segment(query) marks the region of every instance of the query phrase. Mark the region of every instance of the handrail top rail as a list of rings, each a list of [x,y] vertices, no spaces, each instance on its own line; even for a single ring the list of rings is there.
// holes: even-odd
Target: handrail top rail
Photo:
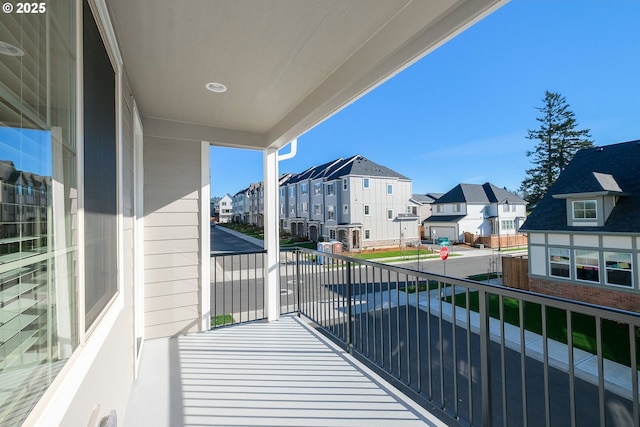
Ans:
[[[310,254],[337,259],[351,263],[356,263],[372,267],[384,269],[402,274],[445,282],[454,286],[461,286],[495,295],[522,300],[550,307],[607,319],[623,323],[629,323],[640,327],[640,313],[635,313],[611,307],[600,306],[580,301],[571,300],[549,295],[540,294],[520,289],[508,288],[498,285],[480,282],[469,279],[452,277],[405,267],[391,265],[383,263],[355,258],[339,254],[319,251],[301,247],[297,250]]]

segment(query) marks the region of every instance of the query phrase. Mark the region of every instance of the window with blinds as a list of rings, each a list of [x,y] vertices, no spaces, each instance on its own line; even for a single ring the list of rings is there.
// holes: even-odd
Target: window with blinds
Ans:
[[[0,23],[0,164],[0,426],[20,425],[43,394],[78,344],[77,311],[77,225],[76,86],[76,1],[59,0],[46,3],[46,13],[25,15],[13,13],[3,14]]]

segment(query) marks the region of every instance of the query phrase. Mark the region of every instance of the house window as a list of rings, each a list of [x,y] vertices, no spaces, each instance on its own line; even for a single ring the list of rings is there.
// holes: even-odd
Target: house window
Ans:
[[[436,213],[443,213],[444,211],[444,205],[437,205],[436,211],[438,212]]]
[[[512,204],[510,205],[511,209],[510,207],[511,212],[516,212],[516,210],[517,206],[514,204]]]
[[[371,230],[369,229],[365,229],[364,232],[364,239],[366,240],[370,240],[371,236]]]
[[[290,213],[292,216],[295,215],[295,207],[292,205],[290,208]]]
[[[285,219],[285,221],[283,221],[283,228],[288,228],[288,223]]]
[[[596,200],[585,200],[581,201],[572,201],[573,211],[573,219],[597,219],[597,204]]]
[[[301,206],[302,210],[302,212],[308,212],[308,206],[307,202],[302,202]]]
[[[303,183],[300,185],[301,193],[302,194],[307,194],[308,192],[308,185],[307,183]]]
[[[343,206],[343,214],[348,214],[349,210],[349,206],[346,204],[344,205]]]
[[[0,420],[1,425],[21,424],[79,344],[79,302],[77,296],[81,287],[92,287],[94,283],[79,278],[79,264],[89,261],[80,257],[78,221],[78,185],[83,176],[77,168],[79,161],[77,134],[78,108],[75,95],[81,85],[76,72],[77,53],[75,47],[66,43],[76,39],[76,25],[59,24],[51,31],[44,25],[69,22],[67,18],[76,16],[76,5],[81,2],[59,1],[46,11],[46,20],[23,19],[21,15],[7,14],[2,16],[2,41],[19,40],[27,56],[14,58],[3,56],[2,83],[2,121],[3,134],[0,148],[5,173],[11,171],[11,177],[5,176],[0,184],[0,254],[2,265],[0,284],[0,373],[2,390]],[[32,200],[8,200],[10,184],[14,186],[23,173],[38,175],[41,194],[36,215],[23,224],[17,216],[19,212],[32,211],[37,207]],[[108,128],[110,120],[107,116],[100,125]],[[59,132],[52,144],[52,127]],[[105,80],[104,87],[116,89]],[[6,96],[9,92],[19,96]],[[53,191],[53,181],[58,191]]]
[[[370,206],[368,205],[364,205],[364,214],[365,216],[369,216],[370,214]]]
[[[280,214],[283,215],[284,215],[285,211],[285,209],[284,205],[280,205]]]
[[[452,211],[455,212],[460,212],[460,204],[458,203],[452,205]]]
[[[509,230],[514,230],[514,220],[502,220],[501,223],[501,229],[506,231]]]
[[[417,207],[415,206],[414,205],[411,209],[411,212],[413,215],[417,215]]]
[[[632,255],[629,253],[609,252],[605,252],[604,255],[606,270],[606,284],[629,287],[633,287],[633,270]]]
[[[295,195],[295,187],[291,186],[293,187],[289,187],[289,195],[290,197],[294,197]]]
[[[321,205],[319,204],[315,204],[314,207],[314,214],[317,215],[321,215]]]
[[[387,218],[390,220],[394,219],[393,218],[393,211],[394,210],[391,209],[387,210]]]
[[[368,189],[370,188],[369,179],[370,178],[364,178],[363,181],[363,187],[364,189]]]
[[[581,281],[598,282],[600,281],[599,272],[599,252],[592,250],[575,250],[575,265],[576,279]]]
[[[327,211],[327,216],[328,220],[333,220],[335,219],[335,215],[334,206],[328,206]]]
[[[348,181],[345,177],[342,181],[342,187],[343,191],[348,189]]]
[[[320,183],[314,183],[313,187],[314,189],[314,194],[317,195],[321,194],[322,190],[322,184]]]
[[[280,197],[285,197],[286,193],[286,189],[284,188],[280,188]]]
[[[551,276],[569,278],[570,276],[570,250],[561,248],[549,248],[549,256],[550,274]]]
[[[334,184],[332,183],[330,184],[328,184],[326,190],[326,195],[329,196],[334,195]]]
[[[330,229],[332,230],[329,230],[329,238],[333,240],[337,239],[336,238],[336,231],[334,229]]]
[[[393,186],[392,184],[388,184],[387,187],[387,193],[388,195],[392,195],[393,193]]]

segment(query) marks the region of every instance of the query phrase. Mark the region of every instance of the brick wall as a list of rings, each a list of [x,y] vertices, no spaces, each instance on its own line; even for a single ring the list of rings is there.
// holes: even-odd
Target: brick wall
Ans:
[[[529,278],[529,290],[533,292],[550,295],[567,299],[581,301],[597,305],[606,306],[633,312],[640,312],[640,294],[630,292],[606,289],[583,285],[571,284],[536,278]]]

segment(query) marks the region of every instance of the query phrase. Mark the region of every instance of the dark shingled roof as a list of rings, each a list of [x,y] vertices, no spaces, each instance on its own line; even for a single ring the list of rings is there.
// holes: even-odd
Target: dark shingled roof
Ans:
[[[456,222],[460,220],[461,219],[465,218],[465,215],[436,215],[426,218],[423,222],[423,223],[430,222]]]
[[[577,153],[529,216],[520,229],[524,231],[560,231],[631,232],[640,232],[640,144],[640,140],[581,150]],[[566,199],[552,196],[561,195],[592,193],[622,194],[603,227],[575,227],[567,225]]]
[[[419,202],[423,203],[432,203],[440,197],[441,197],[443,193],[427,193],[425,194],[412,194],[412,199]]]
[[[367,159],[360,155],[356,155],[346,160],[344,164],[329,176],[328,177],[328,181],[349,175],[356,175],[378,177],[395,177],[401,179],[408,180],[410,179],[384,166],[382,166]]]
[[[459,184],[451,190],[437,199],[433,204],[460,203],[502,203],[507,202],[515,204],[524,204],[527,202],[516,195],[504,189],[502,189],[490,183],[486,183],[481,185],[477,184]]]

